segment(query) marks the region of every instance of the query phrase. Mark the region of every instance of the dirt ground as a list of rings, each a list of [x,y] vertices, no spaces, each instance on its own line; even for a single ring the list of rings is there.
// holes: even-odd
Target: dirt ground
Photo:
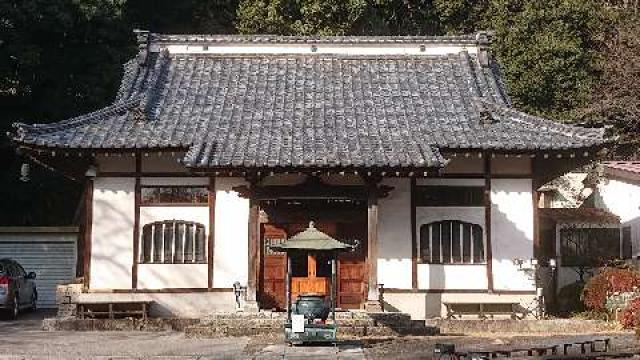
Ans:
[[[337,346],[289,348],[284,345],[280,336],[243,337],[211,339],[191,339],[178,332],[47,332],[42,330],[42,319],[47,313],[27,314],[16,321],[0,321],[0,360],[11,359],[279,359],[431,359],[435,343],[454,343],[457,351],[494,350],[558,344],[596,338],[612,338],[612,350],[618,352],[640,352],[640,341],[631,333],[573,335],[569,336],[534,334],[530,335],[452,336],[414,337],[367,339],[345,339]]]
[[[488,335],[479,334],[475,336],[440,336],[416,338],[403,338],[374,340],[365,342],[364,348],[367,359],[432,359],[435,343],[451,343],[456,345],[456,351],[464,352],[488,350],[505,350],[519,348],[539,347],[587,340],[597,338],[611,338],[611,352],[632,352],[640,354],[640,341],[632,333],[617,333],[615,334],[592,334],[570,335],[559,335],[547,336],[543,334],[534,334],[525,336],[521,334],[505,335],[498,335],[494,334]],[[573,354],[578,354],[577,348],[569,352]]]

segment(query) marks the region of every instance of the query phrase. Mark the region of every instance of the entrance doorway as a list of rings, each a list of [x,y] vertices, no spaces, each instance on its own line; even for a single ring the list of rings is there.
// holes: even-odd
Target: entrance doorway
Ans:
[[[317,229],[342,242],[352,244],[359,243],[358,247],[352,252],[340,254],[337,260],[337,306],[346,309],[357,309],[362,307],[366,299],[366,256],[367,230],[366,203],[358,200],[346,200],[309,199],[305,200],[286,200],[266,202],[260,205],[266,215],[261,227],[262,254],[261,258],[259,296],[262,308],[284,309],[286,304],[285,293],[286,254],[272,251],[270,246],[281,242],[307,228],[310,220],[314,222]],[[317,255],[300,255],[292,258],[292,300],[300,293],[310,293],[329,294],[330,287],[331,266],[328,257]]]

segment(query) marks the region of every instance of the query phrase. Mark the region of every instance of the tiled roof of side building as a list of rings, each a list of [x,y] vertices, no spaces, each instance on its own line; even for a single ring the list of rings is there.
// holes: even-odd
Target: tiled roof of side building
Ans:
[[[605,171],[608,175],[615,176],[628,179],[637,181],[640,180],[640,161],[607,161],[603,163]]]
[[[602,129],[590,129],[562,124],[523,113],[512,108],[496,64],[482,65],[476,54],[465,51],[440,55],[415,55],[259,54],[229,54],[150,52],[143,51],[126,64],[122,84],[113,104],[103,109],[68,120],[47,125],[18,125],[14,140],[22,146],[80,149],[146,149],[183,148],[188,150],[183,162],[188,166],[205,168],[252,167],[408,167],[423,168],[444,166],[441,150],[458,149],[521,151],[580,149],[602,145],[605,140]]]

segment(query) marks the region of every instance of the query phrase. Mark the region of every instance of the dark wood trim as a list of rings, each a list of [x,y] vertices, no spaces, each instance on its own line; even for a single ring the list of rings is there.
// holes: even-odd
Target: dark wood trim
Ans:
[[[208,288],[209,290],[213,289],[213,278],[214,262],[215,226],[215,211],[216,197],[215,182],[215,178],[211,177],[209,180],[208,200],[209,214],[209,232],[207,250],[208,248]]]
[[[418,257],[419,255],[417,249],[417,235],[416,202],[416,196],[415,192],[416,186],[416,179],[411,177],[410,182],[410,211],[411,233],[412,259],[412,288],[417,290],[418,286],[418,276],[417,271]]]
[[[149,204],[141,203],[140,206],[143,207],[209,207],[208,203],[159,203]]]
[[[472,265],[481,266],[486,266],[488,262],[473,263],[469,262],[451,263],[435,263],[424,261],[418,259],[418,264],[423,265],[431,265],[438,266],[436,265],[451,266],[474,266]],[[427,224],[423,224],[423,226],[425,225]]]
[[[257,301],[258,280],[260,263],[259,238],[260,227],[259,220],[259,202],[254,199],[250,199],[250,204],[248,224],[248,271],[247,294],[247,301],[252,302]]]
[[[90,289],[90,283],[91,260],[92,246],[92,232],[93,210],[93,201],[94,183],[93,178],[88,178],[85,191],[84,202],[85,211],[83,231],[83,250],[82,248],[83,256],[83,267],[84,285],[85,289]]]
[[[378,204],[378,196],[377,185],[378,179],[375,180],[370,180],[368,186],[369,187],[367,203],[367,222],[368,226],[367,245],[367,252],[366,263],[368,279],[368,290],[367,301],[379,301],[377,270],[378,248],[378,219],[379,215]]]
[[[485,152],[483,155],[484,164],[485,196],[485,226],[486,248],[486,257],[487,277],[488,291],[493,293],[493,280],[492,261],[493,257],[492,252],[492,216],[491,183],[492,176],[491,173],[491,158],[489,153]]]
[[[140,176],[136,176],[135,179],[134,208],[135,208],[134,215],[133,244],[132,286],[132,289],[137,289],[138,277],[139,248],[140,242],[140,214],[141,192]],[[139,153],[136,153],[135,158],[136,173],[139,173],[141,168],[141,157]]]
[[[535,295],[537,291],[531,290],[495,290],[491,291],[482,289],[407,289],[389,288],[385,288],[384,291],[386,293],[392,293],[396,294],[403,293],[414,293],[421,294],[419,293],[430,294],[430,293],[437,294],[444,294],[448,293],[453,294],[481,294],[504,295]]]
[[[209,184],[195,185],[188,185],[180,184],[176,185],[172,184],[162,185],[147,185],[141,184],[141,188],[199,188],[208,189]],[[144,175],[140,173],[139,177],[144,177]]]
[[[539,215],[539,209],[538,205],[540,198],[540,194],[537,190],[537,186],[535,185],[535,181],[532,181],[532,185],[533,219],[533,257],[538,260],[542,255],[542,246],[539,226],[540,228]]]
[[[194,293],[217,292],[232,292],[233,288],[171,288],[161,288],[157,289],[98,289],[90,291],[92,293],[111,293],[118,294],[141,293]]]
[[[133,172],[99,172],[97,177],[134,177],[138,175],[145,178],[181,178],[185,177],[202,178],[210,177],[213,172],[179,172],[173,173],[151,172],[143,172],[139,173]],[[428,176],[424,177],[424,171],[414,171],[414,176],[409,176],[409,172],[405,170],[401,172],[400,176],[396,176],[394,171],[388,170],[386,176],[387,177],[436,178],[478,179],[484,179],[484,173],[473,174],[459,173],[444,173],[440,174],[430,171],[428,172]],[[532,174],[492,174],[492,177],[498,179],[527,179],[532,177]],[[291,170],[292,171],[280,172],[274,171],[274,174],[282,174],[286,173],[295,174],[300,173],[306,175],[314,173],[321,175],[326,174],[326,170],[318,170],[314,171],[302,170],[301,171]],[[232,175],[229,175],[228,171],[222,171],[215,177],[236,177],[241,176],[241,172],[246,172],[246,171],[235,169]],[[339,170],[332,170],[331,173],[339,173]],[[343,171],[347,174],[352,174],[355,172]],[[383,171],[377,170],[375,172],[377,175]],[[363,170],[357,172],[361,174]]]
[[[164,173],[160,172],[147,172],[149,173],[141,172],[137,172],[100,172],[96,175],[99,177],[133,177],[138,176],[146,178],[181,178],[186,177],[201,178],[205,178],[209,176],[206,174],[197,174],[189,172]],[[200,186],[199,184],[194,186]]]
[[[443,173],[435,177],[438,178],[445,178],[468,179],[484,179],[485,176],[484,173],[474,174],[467,174],[447,173]],[[496,174],[492,174],[492,178],[499,179],[528,179],[532,177],[532,174]],[[442,185],[445,186],[447,185]]]

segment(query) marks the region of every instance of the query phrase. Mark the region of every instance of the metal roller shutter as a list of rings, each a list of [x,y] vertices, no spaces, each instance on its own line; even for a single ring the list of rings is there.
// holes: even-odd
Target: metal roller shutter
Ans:
[[[56,308],[56,285],[64,283],[68,283],[76,277],[76,268],[77,250],[76,246],[77,232],[53,232],[61,228],[56,228],[46,231],[42,228],[38,228],[33,232],[28,232],[28,228],[21,228],[25,231],[15,232],[8,232],[0,227],[0,258],[10,258],[19,262],[27,272],[35,272],[37,276],[36,281],[39,298],[38,303],[39,308]]]

